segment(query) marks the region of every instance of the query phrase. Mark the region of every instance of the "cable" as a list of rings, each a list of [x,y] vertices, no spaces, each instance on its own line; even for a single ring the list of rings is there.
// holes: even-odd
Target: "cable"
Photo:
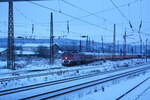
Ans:
[[[109,8],[95,12],[94,13],[85,15],[80,17],[81,18],[83,18],[91,16],[94,14],[102,13],[105,12],[110,11],[115,9],[117,8],[112,7],[114,8]],[[138,0],[134,0],[128,3],[124,4],[118,6],[119,8],[127,6],[133,4],[138,2],[136,1],[140,1]],[[71,22],[73,20],[72,18]]]
[[[112,0],[110,0],[111,2],[115,7],[121,15],[123,17],[128,21],[130,20],[126,17],[126,16],[119,8]]]
[[[58,10],[42,5],[31,1],[29,2],[40,7],[53,11],[57,13],[59,13],[72,18],[84,23],[89,24],[89,25],[97,27],[102,29],[108,31],[112,32],[112,30],[110,30],[104,27],[100,26],[96,24],[91,23],[85,20],[83,20],[79,18],[66,13],[62,11],[58,11]],[[29,0],[27,0],[27,1],[28,1]]]
[[[19,13],[21,13],[19,14],[25,18],[25,19],[30,21],[32,23],[36,21],[33,21],[33,20],[29,18],[20,11],[19,9],[15,8],[14,9]]]
[[[131,31],[136,31],[132,29],[134,28],[133,27],[131,23],[131,22],[125,15],[117,6],[112,0],[110,0],[111,2],[116,8],[122,16],[123,18],[124,16],[125,20],[127,20],[129,22],[130,28],[133,30]],[[142,22],[140,25],[139,31],[137,32],[139,35],[139,40],[142,41],[142,37],[140,33],[141,33],[140,30],[140,29],[142,25]]]
[[[92,13],[87,10],[77,6],[67,1],[63,0],[60,0],[67,4],[73,7],[83,11],[98,18],[100,18],[104,20],[106,20],[106,18],[102,17],[99,16],[94,13]]]
[[[132,30],[132,32],[133,30],[134,32],[133,27],[130,20],[128,18],[119,8],[112,0],[109,1],[115,6],[115,7],[123,18],[129,22],[129,25]],[[128,3],[128,5],[129,5],[129,4]]]

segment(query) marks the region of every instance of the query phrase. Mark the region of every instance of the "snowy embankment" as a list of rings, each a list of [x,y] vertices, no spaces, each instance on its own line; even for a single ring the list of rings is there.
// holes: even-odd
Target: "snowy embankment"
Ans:
[[[145,62],[145,60],[139,59],[128,60],[118,61],[108,61],[104,62],[98,61],[90,64],[80,65],[72,67],[67,67],[62,66],[59,60],[56,60],[56,63],[53,65],[49,65],[48,60],[49,59],[38,58],[30,60],[26,65],[25,63],[25,61],[17,62],[25,65],[24,67],[18,67],[16,71],[19,72],[19,71],[34,70],[42,69],[57,68],[59,67],[61,69],[53,69],[44,71],[44,74],[46,72],[56,72],[55,74],[51,74],[43,76],[34,77],[30,77],[22,79],[13,80],[2,82],[0,84],[0,89],[5,90],[5,89],[14,88],[18,87],[23,86],[34,84],[51,81],[53,80],[67,78],[73,76],[79,75],[86,74],[93,72],[101,71],[102,72],[117,69],[121,67],[135,66],[138,64],[144,64]],[[10,72],[14,72],[14,71],[6,69],[1,69],[0,74],[0,78],[9,77],[11,77],[25,75],[33,74],[34,73],[23,73],[19,75],[13,74],[6,75],[4,74],[3,76],[3,73]],[[43,72],[35,71],[34,74],[38,74],[43,73]],[[70,71],[73,70],[75,71]]]

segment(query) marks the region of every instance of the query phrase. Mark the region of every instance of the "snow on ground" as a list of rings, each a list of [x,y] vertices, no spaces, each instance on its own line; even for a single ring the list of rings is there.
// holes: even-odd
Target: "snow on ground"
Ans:
[[[0,70],[1,68],[0,73],[3,73],[8,71],[9,72],[21,71],[26,70],[38,69],[42,69],[56,67],[62,67],[62,66],[59,60],[56,60],[54,65],[49,65],[49,59],[37,57],[24,57],[22,58],[18,58],[16,62],[15,61],[16,65],[16,70],[12,70],[6,69],[7,62],[5,61],[0,61]]]
[[[50,69],[45,71],[44,73],[46,72],[56,72],[55,74],[51,74],[43,76],[33,77],[32,78],[30,77],[23,79],[13,80],[2,82],[0,84],[0,89],[5,90],[5,89],[14,88],[18,87],[23,86],[34,84],[51,81],[53,80],[65,78],[74,76],[79,75],[85,74],[93,72],[102,71],[102,72],[105,71],[116,69],[120,67],[125,67],[132,66],[130,65],[136,66],[136,64],[144,64],[145,62],[145,60],[139,59],[128,60],[116,61],[107,61],[105,62],[99,61],[91,63],[92,64],[79,65],[72,67],[67,67],[67,68],[61,65],[60,60],[56,60],[54,65],[49,65],[49,61],[48,59],[40,58],[25,58],[21,60],[16,62],[16,63],[21,66],[18,66],[17,70],[13,70],[5,69],[1,68],[0,72],[0,76],[1,78],[8,77],[12,77],[16,76],[25,75],[33,74],[33,73],[28,73],[23,73],[19,75],[13,74],[6,75],[3,73],[9,72],[13,72],[31,70],[45,69],[50,68],[55,68],[59,67],[63,69],[60,69]],[[36,71],[38,72],[34,72],[35,75],[36,74],[42,74],[43,72]],[[70,71],[70,70],[74,70],[75,71]],[[66,68],[64,69],[62,68]]]
[[[116,83],[112,85],[108,85],[108,86],[103,85],[104,89],[105,90],[100,89],[96,89],[95,91],[83,96],[80,96],[80,97],[73,100],[115,100],[120,96],[125,93],[129,90],[136,86],[136,85],[140,83],[148,77],[150,77],[150,72],[143,75],[138,75],[138,76],[134,78],[128,79],[121,81],[116,81]],[[150,86],[149,82],[150,84],[150,79],[144,83],[135,89],[136,90],[130,91],[132,92],[128,94],[119,100],[149,100],[150,96],[150,88],[147,90],[147,92],[143,93],[143,91],[144,91],[149,87],[150,87]]]
[[[142,94],[141,92],[140,96],[139,94],[135,100],[148,100],[150,97],[150,86],[144,90]]]
[[[2,52],[6,50],[6,48],[0,48],[0,52]]]
[[[75,80],[71,82],[66,82],[59,84],[49,85],[44,87],[38,88],[34,88],[36,89],[21,92],[12,94],[10,94],[0,97],[0,99],[7,100],[8,98],[15,99],[20,99],[24,97],[28,97],[36,94],[37,95],[43,93],[53,91],[57,91],[55,90],[65,88],[79,84],[85,83],[86,82],[93,81],[99,79],[105,78],[106,77],[113,76],[117,74],[124,73],[132,70],[139,69],[139,66],[138,68],[136,67],[135,69],[135,67],[131,69],[128,69],[112,73],[104,74],[100,75],[102,74],[99,74],[96,76],[86,78],[78,80]],[[100,86],[97,86],[96,90],[93,91],[97,92],[99,90],[98,87],[101,88],[101,85],[103,85],[106,91],[106,87],[107,87],[113,84],[119,83],[119,81],[122,82],[120,81],[125,81],[129,78],[132,79],[136,76],[140,76],[140,75],[136,73],[135,75],[127,76],[126,78],[122,78],[115,80],[114,80],[111,82],[104,83],[102,84],[97,84]],[[67,99],[66,97],[66,99],[61,97],[61,96],[65,96],[63,95],[59,96],[62,98],[58,99],[56,96],[56,99],[52,98],[52,100],[77,100],[79,99],[74,99],[77,98],[78,96],[77,96],[74,98],[71,96],[70,97],[70,93],[68,94],[66,94]],[[80,95],[80,93],[78,93],[80,90],[75,92],[77,93],[75,94],[79,95],[80,98],[83,95],[81,95],[84,92],[81,89],[81,93]],[[144,66],[140,66],[140,68],[147,67],[150,65],[142,65]],[[91,94],[91,92],[86,92],[89,88],[85,88],[85,91],[86,93]],[[141,74],[140,72],[141,76],[145,74],[145,72],[141,72]],[[92,85],[91,90],[93,87]],[[137,81],[136,81],[137,83],[139,82]],[[38,97],[37,99],[39,99]],[[95,88],[95,85],[94,86]]]

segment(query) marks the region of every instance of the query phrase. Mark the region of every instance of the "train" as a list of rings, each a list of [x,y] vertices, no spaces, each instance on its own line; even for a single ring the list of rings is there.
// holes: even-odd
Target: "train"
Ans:
[[[61,59],[62,65],[67,66],[75,65],[87,63],[95,61],[96,59],[94,55],[82,53],[80,52],[65,52],[61,55]]]
[[[121,55],[117,55],[113,56],[109,54],[103,54],[103,55],[98,53],[94,53],[82,52],[74,52],[68,51],[63,53],[62,52],[61,58],[61,62],[63,66],[72,66],[82,64],[88,63],[96,61],[100,61],[113,60],[117,60],[130,59],[137,58],[141,58],[141,56],[139,55],[129,55],[125,56]]]

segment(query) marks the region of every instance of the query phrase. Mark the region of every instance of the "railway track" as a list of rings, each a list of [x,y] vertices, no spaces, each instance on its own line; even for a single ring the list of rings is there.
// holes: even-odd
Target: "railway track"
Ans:
[[[59,73],[70,72],[75,72],[83,70],[94,69],[92,68],[97,68],[98,71],[100,68],[100,67],[98,68],[97,66],[93,67],[94,66],[90,67],[92,66],[88,67],[84,66],[86,67],[80,67],[76,66],[78,67],[73,67],[69,69],[67,68],[69,67],[59,67],[44,69],[38,69],[32,70],[20,71],[7,73],[3,73],[3,75],[9,75],[7,74],[13,75],[14,75],[14,76],[3,78],[0,79],[0,82],[3,82],[13,80],[23,79],[27,78],[38,77],[42,76],[51,75]],[[123,68],[124,70],[124,66],[119,66],[121,70]],[[24,75],[20,75],[24,73],[25,73],[27,74]],[[141,64],[138,64],[139,67]],[[137,67],[135,66],[130,66],[133,67]],[[35,73],[31,73],[33,72],[37,72]],[[42,72],[41,73],[37,73],[38,72]]]
[[[70,87],[60,89],[53,91],[52,91],[45,93],[32,96],[25,98],[22,99],[28,99],[28,100],[32,99],[36,100],[37,99],[44,99],[44,100],[56,97],[56,96],[60,96],[68,93],[80,90],[84,88],[87,88],[95,85],[104,83],[105,82],[112,81],[112,80],[127,76],[128,75],[130,75],[144,71],[148,69],[150,69],[150,67],[145,67],[147,68],[143,68],[127,72],[119,74],[118,74],[111,76],[107,77],[92,81],[80,84],[75,85]]]
[[[0,92],[0,99],[3,98],[1,99],[9,98],[11,96],[13,97],[19,93],[21,97],[21,92],[23,93],[22,96],[26,98],[23,98],[24,99],[47,99],[64,94],[75,91],[88,87],[98,84],[100,84],[109,81],[119,78],[136,73],[137,73],[150,69],[150,66],[147,66],[143,67],[126,69],[126,71],[124,70],[113,71],[100,73],[94,73],[87,75],[80,76],[74,77],[69,78],[55,81],[33,85],[12,89],[1,91]],[[25,96],[24,92],[25,93],[28,92],[28,93],[33,90],[35,91],[39,88],[47,87],[47,89],[51,87],[48,86],[55,87],[60,87],[61,83],[62,84],[66,87],[62,88],[62,87],[58,89],[47,90],[47,91],[48,92],[40,93],[36,93],[39,95],[29,96]],[[86,80],[90,78],[92,78],[95,80],[80,82],[80,84],[72,84],[72,82],[77,81]],[[107,75],[105,74],[110,74],[106,77],[99,77],[105,75]],[[70,83],[70,86],[65,85],[63,84]],[[100,79],[95,79],[94,77],[98,77]],[[22,99],[21,98],[17,98],[20,99]]]
[[[45,68],[45,69],[22,70],[22,71],[14,71],[14,72],[4,72],[4,73],[0,73],[0,75],[20,75],[20,74],[25,74],[25,73],[32,73],[32,72],[43,72],[43,71],[57,70],[58,69],[59,70],[59,69],[77,68],[77,69],[81,69],[80,67],[82,67],[82,69],[88,69],[91,68],[91,67],[88,67],[88,68],[84,68],[85,66],[84,65],[80,65],[80,67],[77,65],[77,66],[71,66],[71,67],[63,67],[61,66],[61,67]],[[90,66],[90,64],[84,64]],[[96,67],[92,67],[92,68],[96,68],[97,66]],[[93,64],[91,64],[92,66]],[[100,64],[99,64],[100,65]],[[86,67],[87,67],[87,66]]]
[[[89,67],[85,68],[87,67],[81,67],[83,68],[79,67],[81,68],[75,67],[70,68],[72,69],[68,69],[68,67],[60,67],[45,69],[37,70],[33,70],[21,71],[17,72],[5,73],[8,74],[15,75],[7,78],[1,78],[0,81],[1,82],[13,80],[17,79],[21,79],[34,77],[43,76],[50,75],[63,72],[71,72],[84,70],[96,68],[99,69],[97,66],[95,67]],[[19,74],[26,73],[28,74],[30,72],[36,72],[34,71],[39,72],[43,71],[41,72],[43,73],[33,73],[35,74],[31,73],[31,75],[21,75]],[[49,72],[44,72],[44,71],[48,71]],[[5,75],[4,73],[3,75]]]
[[[20,74],[32,73],[32,72],[43,72],[43,71],[57,70],[58,69],[59,70],[59,69],[68,69],[68,67],[62,67],[62,66],[61,67],[45,68],[44,69],[21,70],[22,71],[4,72],[4,73],[0,73],[0,77],[1,75],[20,75]],[[76,65],[76,66],[71,66],[71,68],[79,68],[82,67],[82,69],[86,69],[87,68],[87,69],[91,67],[89,67],[87,68],[87,66],[96,66],[96,67],[92,67],[92,68],[96,68],[97,67],[97,65],[101,65],[101,63],[98,64],[92,63],[92,64]],[[84,68],[85,66],[86,68]]]

